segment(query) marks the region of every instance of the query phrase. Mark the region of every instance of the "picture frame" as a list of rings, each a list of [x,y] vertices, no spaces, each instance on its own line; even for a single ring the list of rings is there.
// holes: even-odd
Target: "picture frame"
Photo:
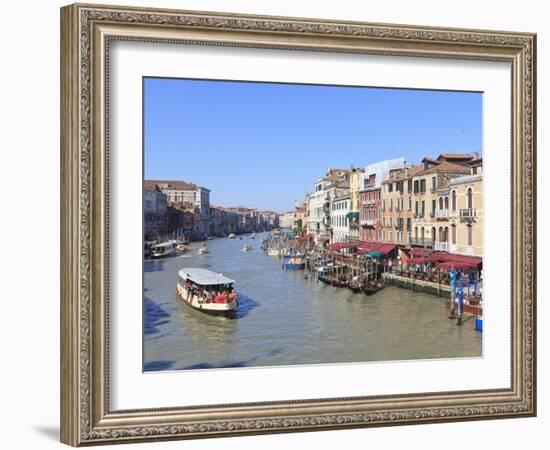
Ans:
[[[528,33],[441,28],[203,12],[76,4],[61,8],[61,441],[73,446],[320,430],[535,416],[536,409],[536,35]],[[109,169],[109,69],[110,45],[116,41],[153,42],[161,44],[194,44],[262,49],[412,57],[471,61],[503,61],[511,64],[511,199],[511,325],[510,388],[311,399],[294,399],[199,406],[186,405],[128,410],[113,410],[110,406],[109,312],[110,256],[109,223],[109,186],[112,181]]]

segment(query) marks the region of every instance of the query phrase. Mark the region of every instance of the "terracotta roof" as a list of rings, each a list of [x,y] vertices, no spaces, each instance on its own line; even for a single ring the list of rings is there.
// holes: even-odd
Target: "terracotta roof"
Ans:
[[[183,190],[188,190],[190,191],[195,190],[199,187],[195,184],[177,180],[145,180],[143,184],[147,187],[153,187],[157,185],[161,186],[162,185],[166,185],[168,189]]]
[[[472,155],[464,153],[442,153],[438,156],[437,160],[448,159],[446,160],[453,159],[473,159]]]
[[[401,172],[397,175],[382,182],[383,184],[387,184],[392,182],[405,180],[415,176],[420,175],[424,171],[424,167],[421,165],[417,165],[419,166],[414,166],[407,169],[401,169]]]
[[[463,174],[470,174],[470,168],[466,166],[460,164],[444,161],[438,165],[428,169],[423,172],[427,174],[442,172],[458,173]]]

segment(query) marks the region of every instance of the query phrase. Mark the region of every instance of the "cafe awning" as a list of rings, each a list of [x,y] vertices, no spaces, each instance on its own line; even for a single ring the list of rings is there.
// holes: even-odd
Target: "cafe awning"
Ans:
[[[354,248],[358,247],[361,244],[357,242],[344,242],[340,243],[333,243],[329,245],[329,249],[338,251],[343,249]]]
[[[361,242],[356,254],[362,255],[369,252],[379,252],[385,255],[389,254],[397,248],[397,245],[393,244],[388,244],[376,242]]]

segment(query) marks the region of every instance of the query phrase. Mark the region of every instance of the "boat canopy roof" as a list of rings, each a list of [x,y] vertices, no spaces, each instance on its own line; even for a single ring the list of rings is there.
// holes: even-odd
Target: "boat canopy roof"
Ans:
[[[156,248],[163,247],[170,247],[174,245],[174,241],[167,241],[169,242],[164,242],[153,245],[153,247],[158,247]]]
[[[216,273],[206,269],[198,268],[184,268],[179,271],[179,275],[184,279],[188,279],[200,285],[206,286],[207,285],[216,285],[231,284],[235,281],[226,277],[219,273]]]

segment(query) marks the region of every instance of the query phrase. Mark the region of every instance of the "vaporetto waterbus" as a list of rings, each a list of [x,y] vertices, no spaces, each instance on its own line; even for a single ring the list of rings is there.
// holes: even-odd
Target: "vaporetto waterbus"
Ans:
[[[198,310],[209,313],[220,314],[224,314],[229,313],[236,309],[238,305],[237,293],[233,289],[234,280],[230,279],[219,273],[213,272],[209,270],[200,268],[183,268],[178,272],[177,293],[178,297],[190,306]]]
[[[174,253],[177,245],[175,241],[171,241],[169,242],[165,242],[161,243],[151,246],[151,256],[154,258],[158,258],[170,255],[170,254]]]

